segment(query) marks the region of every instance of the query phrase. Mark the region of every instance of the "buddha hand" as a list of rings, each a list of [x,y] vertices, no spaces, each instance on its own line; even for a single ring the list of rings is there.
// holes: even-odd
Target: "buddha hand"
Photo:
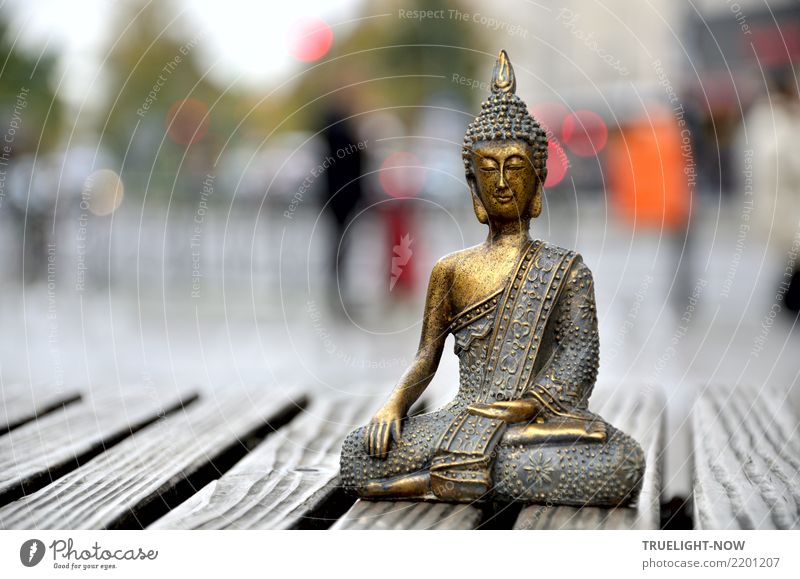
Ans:
[[[542,408],[541,404],[536,398],[524,398],[515,400],[499,401],[489,404],[475,403],[468,406],[469,412],[490,418],[496,418],[508,423],[525,422],[531,421],[541,412]]]
[[[386,403],[375,415],[367,426],[365,433],[365,442],[367,453],[371,456],[382,459],[386,458],[390,447],[391,440],[399,440],[401,435],[401,421],[406,413],[394,403]]]

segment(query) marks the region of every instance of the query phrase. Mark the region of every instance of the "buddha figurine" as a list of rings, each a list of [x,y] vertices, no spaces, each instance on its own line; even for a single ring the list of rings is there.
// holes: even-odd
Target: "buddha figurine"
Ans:
[[[442,257],[433,267],[427,293],[419,348],[414,360],[372,422],[350,433],[342,446],[341,479],[344,489],[364,499],[463,502],[486,501],[605,506],[626,506],[638,496],[645,466],[644,453],[637,442],[587,409],[598,370],[599,346],[593,277],[578,253],[529,237],[530,220],[540,215],[548,145],[547,135],[515,92],[515,76],[505,51],[501,51],[494,70],[490,95],[477,118],[468,126],[463,147],[463,160],[475,215],[489,230],[485,243]],[[423,392],[436,372],[448,333],[455,337],[455,352],[460,360],[460,384],[456,398],[436,411],[408,417],[408,410]]]

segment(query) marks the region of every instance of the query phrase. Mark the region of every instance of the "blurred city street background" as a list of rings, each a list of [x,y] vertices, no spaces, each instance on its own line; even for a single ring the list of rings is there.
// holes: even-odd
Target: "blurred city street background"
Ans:
[[[797,326],[800,256],[800,103],[794,62],[800,55],[800,7],[793,1],[738,0],[537,3],[508,0],[334,0],[291,3],[88,0],[84,2],[6,0],[0,3],[0,384],[22,383],[94,386],[199,384],[214,388],[302,385],[310,389],[374,397],[376,410],[415,354],[428,273],[441,255],[484,241],[486,229],[474,218],[461,160],[462,135],[486,96],[497,51],[505,47],[517,72],[517,92],[548,131],[550,146],[544,210],[531,235],[580,251],[595,276],[601,336],[600,388],[662,389],[669,401],[667,495],[685,495],[689,488],[688,418],[694,396],[708,384],[752,384],[800,410],[800,330]],[[459,373],[451,339],[428,394],[429,408],[453,397]]]

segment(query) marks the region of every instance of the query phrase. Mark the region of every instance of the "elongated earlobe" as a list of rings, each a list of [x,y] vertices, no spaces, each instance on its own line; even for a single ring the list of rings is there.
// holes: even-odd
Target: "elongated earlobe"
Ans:
[[[473,207],[476,217],[481,224],[488,224],[489,219],[488,214],[476,192],[474,178],[468,179],[468,184],[471,192]]]
[[[483,224],[488,224],[488,214],[479,198],[473,193],[472,196],[473,206],[475,214],[479,222]]]
[[[530,203],[530,208],[529,213],[532,218],[537,218],[541,214],[542,208],[543,185],[540,182],[537,186],[536,191]]]

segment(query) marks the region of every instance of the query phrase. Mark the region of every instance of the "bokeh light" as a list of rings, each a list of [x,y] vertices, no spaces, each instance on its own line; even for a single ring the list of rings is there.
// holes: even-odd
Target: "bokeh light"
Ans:
[[[565,178],[569,164],[568,158],[565,151],[560,143],[555,139],[551,139],[548,143],[547,177],[545,181],[545,187],[552,187],[559,184]]]
[[[563,142],[567,145],[572,152],[579,156],[588,157],[596,155],[605,147],[608,137],[608,129],[602,117],[593,111],[584,109],[573,112],[564,119],[561,133]]]
[[[396,198],[415,197],[421,192],[425,184],[427,171],[418,157],[410,152],[396,152],[391,154],[382,162],[379,176],[380,182],[385,192],[389,195]]]
[[[289,52],[295,58],[304,62],[315,62],[327,54],[331,47],[333,39],[333,33],[331,27],[322,19],[314,17],[307,17],[298,20],[292,25],[289,36]]]
[[[174,142],[184,145],[190,145],[200,142],[208,132],[209,124],[209,110],[207,105],[201,101],[192,98],[176,101],[167,112],[166,119],[166,129],[169,136]]]
[[[98,216],[104,216],[109,215],[115,211],[121,204],[124,196],[124,188],[123,183],[120,177],[115,171],[108,169],[102,169],[92,173],[86,178],[84,186],[84,194],[88,199],[89,211]]]
[[[553,101],[545,101],[536,104],[530,108],[530,112],[533,116],[547,132],[549,138],[559,134],[565,119],[568,115],[569,111],[566,106],[559,102]]]

